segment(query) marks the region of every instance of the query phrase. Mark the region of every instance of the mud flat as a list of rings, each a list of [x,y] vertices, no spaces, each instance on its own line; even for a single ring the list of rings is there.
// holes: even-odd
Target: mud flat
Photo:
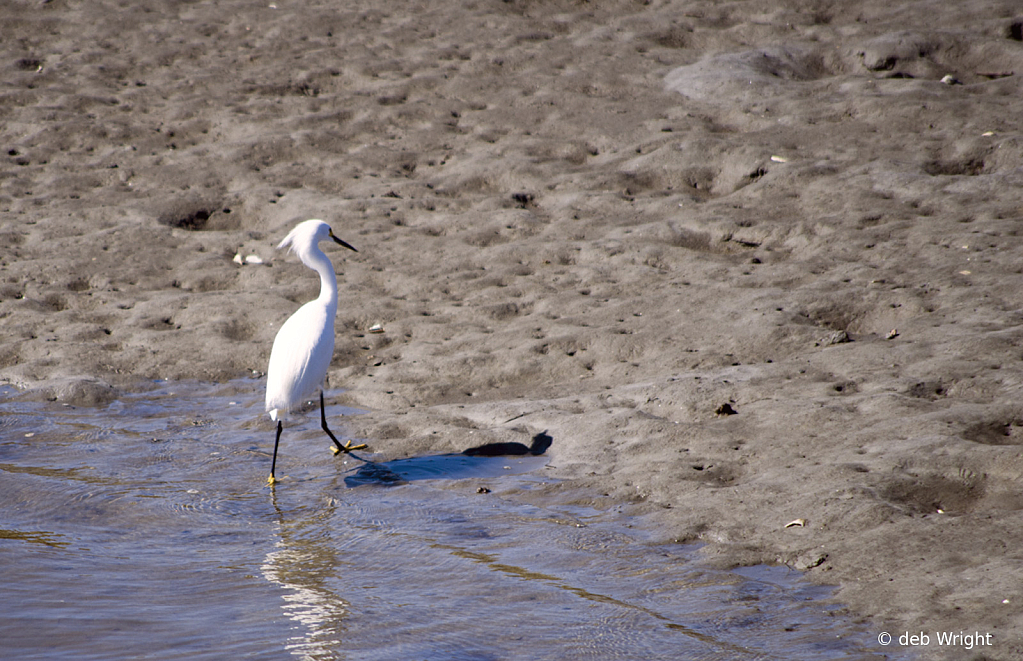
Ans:
[[[458,451],[488,441],[525,441],[546,430],[557,476],[600,495],[587,504],[657,516],[666,540],[703,541],[705,557],[721,566],[783,562],[832,585],[852,611],[894,631],[991,633],[990,648],[919,647],[926,657],[1013,659],[1023,655],[1018,569],[1023,538],[1023,368],[1023,134],[1023,20],[1017,3],[579,2],[433,2],[415,10],[395,2],[82,2],[55,0],[8,5],[0,49],[0,379],[25,389],[23,395],[97,406],[154,378],[222,381],[263,371],[277,327],[318,286],[310,271],[272,248],[297,220],[321,217],[361,252],[334,254],[342,292],[331,386],[348,389],[337,402],[367,410],[347,430],[391,457]],[[555,502],[561,486],[538,496]]]

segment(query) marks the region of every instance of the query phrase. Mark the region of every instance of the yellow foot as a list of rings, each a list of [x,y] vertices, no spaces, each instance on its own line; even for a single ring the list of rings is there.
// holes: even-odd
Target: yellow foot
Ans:
[[[275,485],[277,482],[276,478],[271,474],[268,478],[267,483],[271,486]]]
[[[351,441],[347,440],[343,449],[344,452],[349,452],[355,450],[359,450],[368,448],[368,445],[364,443],[354,446],[351,445]],[[336,455],[340,453],[343,450],[335,445],[331,447],[331,451]]]

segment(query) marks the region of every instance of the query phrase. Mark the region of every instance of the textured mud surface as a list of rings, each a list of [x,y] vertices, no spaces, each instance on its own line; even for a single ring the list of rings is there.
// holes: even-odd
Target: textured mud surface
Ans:
[[[394,458],[550,433],[552,465],[575,485],[591,484],[597,507],[624,504],[662,518],[665,539],[704,540],[706,555],[725,565],[780,561],[842,588],[838,596],[858,613],[910,630],[981,630],[995,635],[990,659],[1023,655],[1019,634],[1023,391],[1023,133],[1023,21],[1016,3],[434,2],[416,8],[388,2],[53,2],[9,3],[0,42],[0,379],[27,388],[26,396],[97,405],[152,378],[223,380],[263,371],[279,324],[317,289],[314,274],[272,248],[297,220],[323,218],[360,253],[333,253],[342,293],[331,387],[345,387],[344,403],[370,410],[348,430]]]

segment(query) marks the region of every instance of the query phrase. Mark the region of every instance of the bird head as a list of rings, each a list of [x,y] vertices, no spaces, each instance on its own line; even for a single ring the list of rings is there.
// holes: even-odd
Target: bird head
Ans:
[[[354,247],[334,235],[329,225],[322,220],[313,219],[302,222],[295,226],[279,244],[278,249],[289,248],[304,261],[307,254],[321,241],[330,239],[340,245],[353,251],[358,252]]]

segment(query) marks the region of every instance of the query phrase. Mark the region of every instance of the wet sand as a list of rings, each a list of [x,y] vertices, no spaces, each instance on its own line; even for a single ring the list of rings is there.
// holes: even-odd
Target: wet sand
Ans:
[[[321,217],[361,252],[331,251],[342,290],[330,387],[347,389],[338,401],[370,412],[339,424],[389,458],[458,451],[487,442],[524,441],[545,430],[556,475],[595,494],[589,504],[657,517],[664,539],[704,543],[703,556],[721,566],[782,562],[839,588],[839,600],[891,631],[992,633],[990,648],[923,648],[927,657],[1011,659],[1023,655],[1019,550],[1023,542],[1023,261],[1018,227],[1023,219],[1023,14],[1015,2],[956,3],[478,2],[393,3],[389,2],[52,2],[14,2],[5,8],[0,81],[0,378],[34,397],[98,406],[153,379],[225,380],[263,372],[277,328],[318,287],[314,273],[273,247],[298,220]],[[563,489],[554,484],[540,497],[557,502]]]

